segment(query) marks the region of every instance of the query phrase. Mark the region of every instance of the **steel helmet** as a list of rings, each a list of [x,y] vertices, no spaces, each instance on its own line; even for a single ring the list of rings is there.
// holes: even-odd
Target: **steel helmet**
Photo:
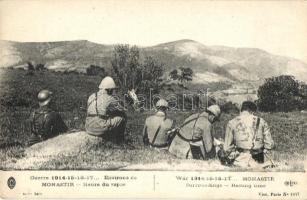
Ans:
[[[108,76],[106,76],[101,82],[99,86],[99,89],[112,89],[116,88],[116,85],[112,77]]]
[[[219,117],[221,113],[220,107],[217,105],[212,105],[208,107],[207,110],[217,117]]]
[[[44,89],[45,90],[41,90],[38,94],[37,99],[38,97],[39,105],[42,106],[47,105],[50,101],[51,100],[52,92],[48,90]]]
[[[157,107],[168,107],[168,102],[166,101],[167,100],[161,99],[157,101],[156,106]]]

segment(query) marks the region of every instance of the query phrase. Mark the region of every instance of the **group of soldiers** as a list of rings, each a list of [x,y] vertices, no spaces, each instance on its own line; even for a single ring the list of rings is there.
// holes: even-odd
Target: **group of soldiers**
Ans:
[[[234,165],[245,167],[264,162],[264,158],[274,146],[268,125],[265,120],[255,115],[257,108],[256,104],[250,101],[246,101],[242,103],[240,115],[229,121],[226,127],[224,142],[214,138],[213,129],[213,123],[219,120],[222,111],[218,105],[211,105],[203,112],[193,114],[186,119],[179,127],[175,127],[175,123],[167,114],[169,109],[168,102],[163,99],[159,99],[156,104],[156,113],[146,118],[143,130],[143,141],[144,145],[157,150],[164,150],[169,152],[179,158],[208,160],[218,157],[223,165]],[[122,143],[124,140],[127,117],[125,113],[125,109],[113,95],[117,87],[112,77],[107,76],[101,82],[99,86],[99,90],[91,95],[88,99],[87,106],[87,115],[85,125],[86,132],[91,135],[104,138],[115,143]],[[52,98],[52,93],[47,90],[43,90],[38,93],[39,108],[32,113],[30,118],[31,124],[32,135],[29,141],[29,145],[48,139],[68,130],[60,115],[51,109],[49,105]]]

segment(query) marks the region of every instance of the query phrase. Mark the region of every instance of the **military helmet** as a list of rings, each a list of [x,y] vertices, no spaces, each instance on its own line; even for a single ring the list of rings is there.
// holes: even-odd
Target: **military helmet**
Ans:
[[[157,101],[156,105],[157,109],[159,107],[166,107],[167,109],[168,105],[168,103],[165,99],[161,99]]]
[[[112,89],[117,88],[115,83],[112,77],[108,76],[106,76],[101,82],[99,86],[99,89]]]
[[[44,89],[45,90],[41,90],[38,94],[37,99],[38,97],[39,105],[42,106],[47,105],[50,101],[51,100],[52,92],[48,90]]]
[[[208,107],[207,110],[208,111],[214,115],[216,116],[214,117],[219,117],[221,113],[220,107],[217,105],[212,105]]]

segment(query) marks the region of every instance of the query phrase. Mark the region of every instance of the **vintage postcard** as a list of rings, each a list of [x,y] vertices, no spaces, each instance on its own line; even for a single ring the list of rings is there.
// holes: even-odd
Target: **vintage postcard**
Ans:
[[[76,198],[99,199],[103,198],[186,199],[307,199],[307,176],[306,172],[307,134],[307,1],[237,1],[129,0],[125,1],[71,0],[58,1],[16,0],[2,0],[0,6],[0,196],[4,199],[43,199]]]

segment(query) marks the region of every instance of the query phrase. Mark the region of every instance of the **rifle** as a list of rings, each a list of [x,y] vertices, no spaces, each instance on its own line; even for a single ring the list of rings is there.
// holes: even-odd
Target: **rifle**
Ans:
[[[270,161],[271,165],[266,166],[262,167],[265,169],[270,168],[274,168],[278,166],[278,165],[274,163],[272,159],[268,154],[269,153],[264,153],[264,154],[269,161]]]
[[[236,152],[236,148],[235,146],[231,148],[227,151],[224,150],[223,144],[219,144],[220,149],[217,153],[217,155],[222,165],[228,166],[232,166],[236,158],[236,156],[232,158],[229,157],[231,153]]]

